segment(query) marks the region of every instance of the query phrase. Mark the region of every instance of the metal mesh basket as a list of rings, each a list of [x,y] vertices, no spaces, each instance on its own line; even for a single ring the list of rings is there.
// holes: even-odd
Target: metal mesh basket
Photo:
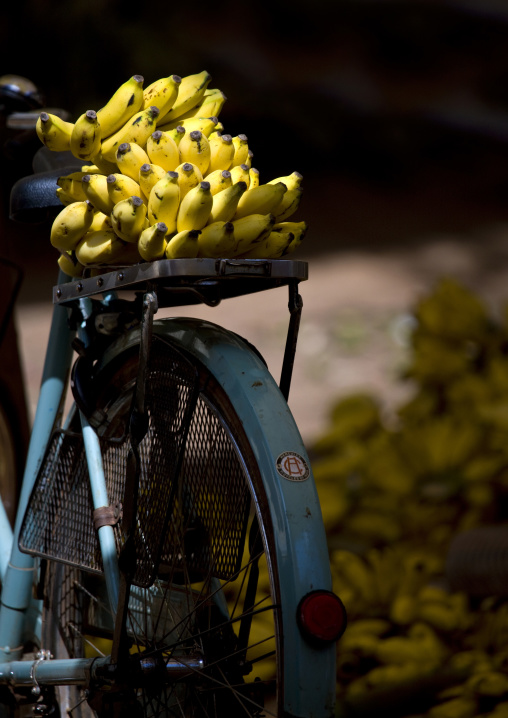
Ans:
[[[199,575],[206,575],[210,572],[219,578],[230,579],[240,568],[251,496],[246,483],[246,469],[239,457],[232,438],[213,407],[200,395],[193,415],[182,465],[181,476],[184,480],[179,482],[161,557],[161,565],[170,565],[174,570],[178,568],[178,556],[185,557],[185,566]]]
[[[152,346],[146,396],[149,418],[148,432],[140,444],[140,472],[135,539],[137,564],[133,583],[140,586],[149,586],[157,573],[185,571],[196,575],[210,574],[223,578],[231,578],[238,569],[244,545],[246,517],[251,502],[245,479],[245,469],[230,434],[214,409],[198,390],[198,374],[196,368],[166,342],[156,339]],[[97,537],[93,523],[93,508],[82,434],[59,429],[54,432],[36,481],[23,522],[20,537],[20,549],[30,554],[57,560],[90,572],[102,572],[103,568]],[[118,438],[100,437],[109,504],[114,505],[124,501],[126,467],[130,444],[126,434]],[[118,554],[123,546],[121,524],[114,527]]]

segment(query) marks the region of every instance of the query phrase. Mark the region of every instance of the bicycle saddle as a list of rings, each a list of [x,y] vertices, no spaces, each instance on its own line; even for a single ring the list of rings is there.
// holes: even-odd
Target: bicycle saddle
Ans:
[[[9,215],[12,220],[25,223],[39,223],[55,217],[63,207],[56,194],[58,178],[81,168],[82,163],[69,152],[53,153],[43,146],[35,155],[33,163],[34,174],[20,179],[12,186],[10,197],[10,210]]]

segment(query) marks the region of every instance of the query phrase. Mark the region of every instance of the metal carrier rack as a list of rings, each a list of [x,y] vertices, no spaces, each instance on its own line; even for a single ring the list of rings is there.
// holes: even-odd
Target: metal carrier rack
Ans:
[[[289,292],[288,308],[290,316],[279,386],[284,398],[288,399],[303,304],[298,288],[298,282],[308,280],[308,263],[300,260],[268,259],[187,258],[181,259],[159,260],[122,267],[100,268],[110,270],[103,273],[75,280],[55,286],[53,290],[53,303],[57,305],[69,305],[83,298],[122,291],[146,292],[151,291],[157,293],[157,307],[171,307],[201,304],[216,307],[223,299],[237,297],[287,285]]]
[[[286,260],[193,258],[163,260],[113,268],[101,267],[104,273],[72,281],[68,283],[55,286],[53,292],[53,303],[66,304],[79,298],[124,290],[142,290],[148,287],[156,288],[159,306],[166,307],[204,303],[210,306],[217,306],[222,299],[230,298],[278,287],[296,284],[308,278],[308,263],[301,261]]]

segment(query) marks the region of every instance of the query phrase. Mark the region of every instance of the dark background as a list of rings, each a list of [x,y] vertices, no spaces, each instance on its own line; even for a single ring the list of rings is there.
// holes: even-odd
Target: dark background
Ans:
[[[27,75],[44,93],[47,106],[68,108],[72,120],[87,109],[98,109],[129,75],[143,74],[146,84],[169,74],[185,75],[207,69],[228,99],[220,116],[227,132],[247,134],[262,181],[298,170],[304,175],[304,198],[296,219],[306,219],[310,228],[301,251],[307,256],[332,249],[365,248],[373,251],[424,241],[428,234],[454,232],[473,242],[480,226],[508,220],[508,0],[274,0],[267,2],[228,0],[218,3],[182,2],[141,4],[130,0],[74,0],[70,2],[32,0],[4,5],[0,27],[1,72]],[[3,174],[4,188],[28,169],[26,165],[11,162]],[[41,243],[38,258],[55,260],[48,242]]]

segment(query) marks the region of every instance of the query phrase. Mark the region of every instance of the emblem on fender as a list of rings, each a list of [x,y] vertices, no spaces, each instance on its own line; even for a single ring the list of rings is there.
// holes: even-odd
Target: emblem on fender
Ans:
[[[279,455],[276,462],[276,468],[279,475],[288,480],[295,481],[297,482],[306,480],[310,475],[310,469],[308,464],[304,458],[299,454],[295,452],[287,451]]]

